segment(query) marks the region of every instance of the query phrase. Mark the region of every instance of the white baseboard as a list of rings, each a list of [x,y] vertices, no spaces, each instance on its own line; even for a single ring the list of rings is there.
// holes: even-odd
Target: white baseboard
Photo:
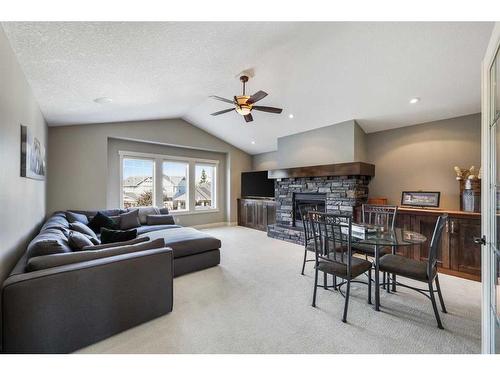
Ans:
[[[227,226],[236,226],[237,224],[237,222],[217,222],[213,223],[203,224],[191,226],[192,228],[199,229],[209,228]]]

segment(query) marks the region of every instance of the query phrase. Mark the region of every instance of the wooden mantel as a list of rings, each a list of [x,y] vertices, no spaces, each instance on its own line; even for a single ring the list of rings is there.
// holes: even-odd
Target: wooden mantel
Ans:
[[[349,163],[343,163],[323,165],[301,167],[281,169],[272,170],[268,171],[268,177],[272,179],[288,178],[311,177],[345,176],[368,176],[373,177],[375,174],[375,165],[362,162],[351,162]]]

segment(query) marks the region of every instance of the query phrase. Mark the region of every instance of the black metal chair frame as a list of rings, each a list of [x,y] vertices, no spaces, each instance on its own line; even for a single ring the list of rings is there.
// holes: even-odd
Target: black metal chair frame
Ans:
[[[307,259],[308,247],[308,246],[313,238],[311,233],[310,222],[308,218],[308,212],[306,212],[306,206],[308,205],[302,205],[299,209],[301,213],[303,227],[304,233],[304,254],[302,268],[301,275],[304,275],[305,268],[306,262],[313,262],[316,260],[314,259]]]
[[[427,262],[427,280],[428,288],[419,288],[407,285],[393,279],[392,282],[398,285],[418,292],[431,300],[432,305],[437,323],[439,329],[444,329],[437,307],[437,305],[434,294],[437,292],[443,314],[447,312],[446,307],[442,296],[437,269],[437,254],[443,230],[447,220],[447,214],[438,217],[431,241],[429,250],[429,254]],[[436,289],[434,289],[433,284],[434,280],[436,284]],[[425,281],[414,279],[423,283]],[[387,283],[390,284],[389,278]]]
[[[327,280],[327,273],[324,271],[324,285],[318,285],[318,269],[319,261],[340,263],[346,265],[346,276],[333,274],[333,286],[334,290],[338,290],[345,299],[344,311],[342,321],[346,322],[348,308],[350,289],[350,284],[354,282],[360,283],[368,285],[368,303],[371,304],[371,267],[368,271],[368,283],[359,280],[355,280],[351,277],[352,265],[351,231],[352,220],[351,216],[329,214],[320,212],[310,211],[308,215],[315,246],[315,273],[314,288],[312,306],[316,308],[316,302],[317,286],[328,289]],[[344,294],[339,288],[346,284],[346,291]],[[337,277],[343,279],[343,282],[337,284]],[[348,233],[343,233],[342,229]]]
[[[398,206],[386,205],[362,204],[362,222],[366,224],[376,224],[377,217],[384,217],[385,225],[387,228],[393,230],[395,226]],[[392,292],[396,292],[396,275],[392,275],[393,277],[394,283],[390,284],[386,281],[388,277],[386,279],[386,273],[384,272],[382,285],[385,290],[386,286],[389,293],[389,284],[392,288]],[[391,249],[393,255],[395,253],[395,249],[393,245]]]

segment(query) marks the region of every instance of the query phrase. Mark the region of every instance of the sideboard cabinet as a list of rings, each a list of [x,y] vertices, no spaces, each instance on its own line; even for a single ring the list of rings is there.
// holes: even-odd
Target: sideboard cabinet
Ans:
[[[276,211],[275,201],[266,199],[251,199],[243,198],[238,200],[238,225],[247,227],[263,231],[267,231],[267,226],[275,223]]]

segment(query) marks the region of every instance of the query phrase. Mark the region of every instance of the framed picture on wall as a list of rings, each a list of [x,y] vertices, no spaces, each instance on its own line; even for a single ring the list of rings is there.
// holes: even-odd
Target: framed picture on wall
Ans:
[[[29,127],[21,125],[21,176],[34,179],[41,180],[45,180],[46,171],[45,148],[39,139],[33,136],[29,128]]]
[[[435,192],[413,191],[402,191],[401,204],[402,206],[421,207],[435,208],[439,207],[440,201],[440,192]]]

